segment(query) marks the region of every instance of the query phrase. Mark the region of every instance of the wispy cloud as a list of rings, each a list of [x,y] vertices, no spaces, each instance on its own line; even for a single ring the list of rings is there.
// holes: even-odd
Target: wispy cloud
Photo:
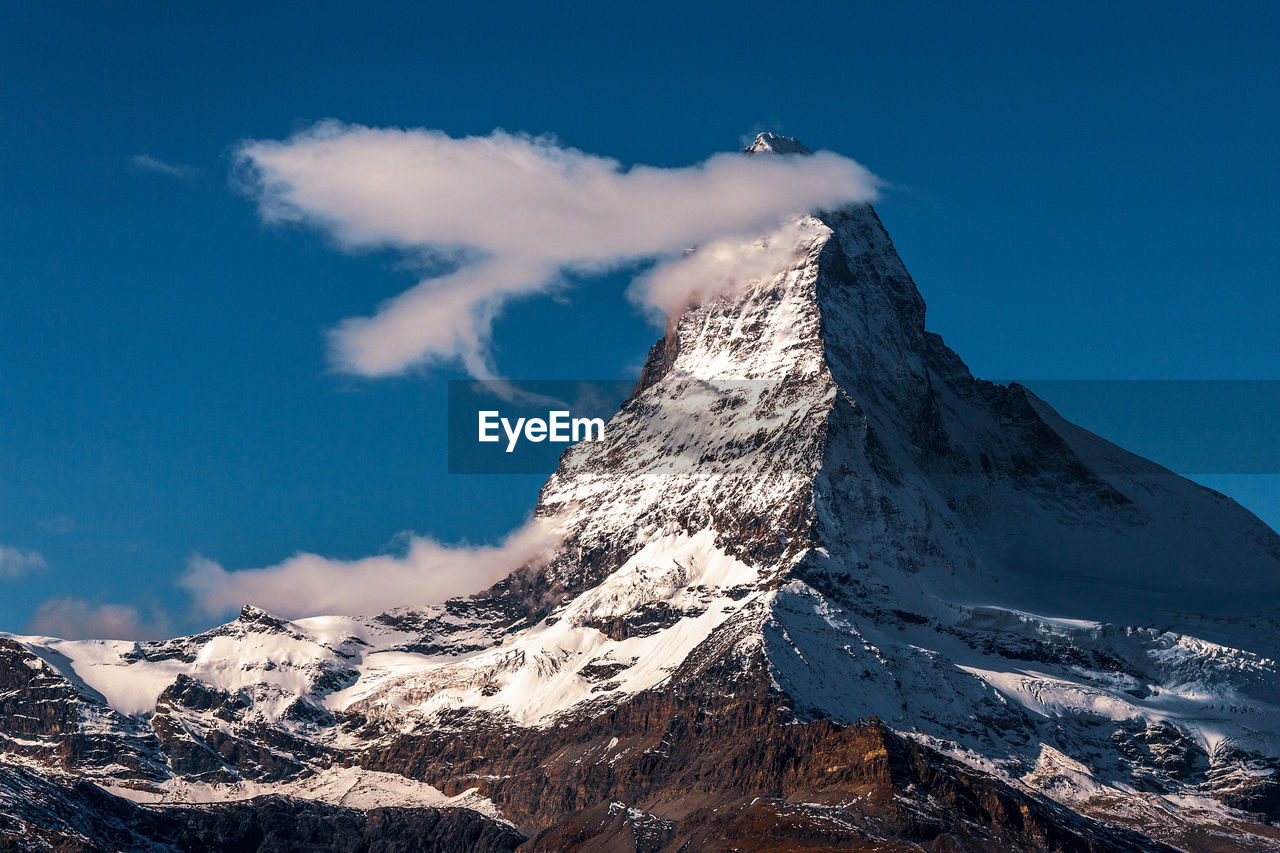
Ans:
[[[21,550],[10,546],[0,545],[0,577],[9,578],[16,578],[24,576],[32,571],[47,568],[47,562],[39,552]]]
[[[195,167],[183,164],[173,164],[145,153],[137,154],[130,158],[130,163],[134,168],[184,180],[192,180],[199,175],[199,170]]]
[[[35,522],[38,526],[55,535],[66,535],[76,530],[77,525],[73,519],[65,515],[60,515],[53,518]]]
[[[160,610],[153,610],[149,618],[144,618],[137,606],[92,602],[76,596],[63,596],[49,599],[39,605],[29,621],[26,629],[29,633],[69,639],[110,639],[133,640],[164,638],[169,635],[170,627],[168,618]]]
[[[302,222],[328,233],[347,249],[391,247],[410,256],[463,258],[444,274],[424,276],[415,286],[380,306],[373,316],[345,319],[331,334],[331,355],[339,369],[368,377],[395,374],[433,360],[460,358],[476,377],[492,376],[488,345],[492,321],[508,299],[557,287],[566,271],[591,272],[638,260],[670,258],[695,245],[770,231],[793,214],[874,198],[878,180],[858,163],[827,151],[804,157],[750,157],[720,153],[695,166],[683,168],[623,167],[617,161],[559,146],[554,140],[506,133],[456,139],[436,130],[381,129],[327,122],[282,141],[248,141],[238,149],[238,174],[266,222]],[[666,288],[663,302],[682,302]]]
[[[321,614],[369,615],[404,606],[421,606],[480,591],[515,571],[535,564],[551,552],[562,536],[557,524],[541,518],[522,526],[499,545],[474,547],[444,545],[425,537],[411,536],[404,555],[378,555],[350,561],[332,559],[309,553],[298,554],[272,567],[231,571],[199,555],[193,556],[179,584],[193,596],[198,607],[209,615],[221,614],[249,603],[289,618]]]
[[[751,238],[723,238],[701,246],[683,257],[655,265],[650,271],[636,280],[629,289],[629,297],[643,305],[651,306],[666,316],[676,315],[685,308],[720,294],[731,293],[788,268],[818,236],[819,225],[814,219],[792,221],[767,234]]]

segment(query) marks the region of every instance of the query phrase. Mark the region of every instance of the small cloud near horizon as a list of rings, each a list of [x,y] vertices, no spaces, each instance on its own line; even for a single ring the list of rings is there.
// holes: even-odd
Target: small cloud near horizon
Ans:
[[[83,639],[145,640],[162,639],[169,636],[170,624],[167,615],[158,608],[153,608],[149,618],[144,618],[139,608],[132,605],[93,602],[77,596],[59,596],[47,600],[40,604],[29,620],[25,630],[31,634],[74,640]]]
[[[38,552],[20,549],[5,545],[0,545],[0,577],[7,578],[17,578],[22,577],[33,571],[47,568],[47,563],[44,557]]]
[[[352,560],[333,559],[310,553],[299,553],[271,567],[228,571],[218,563],[198,554],[192,556],[178,584],[192,596],[197,607],[208,615],[229,613],[248,603],[289,619],[320,615],[374,615],[405,606],[426,606],[483,590],[519,569],[532,565],[551,553],[564,535],[556,522],[545,518],[531,520],[495,546],[445,545],[423,536],[409,535],[403,555],[378,555]]]
[[[130,158],[130,163],[134,168],[188,181],[192,180],[199,175],[199,170],[193,166],[182,164],[172,164],[148,154],[137,154]]]

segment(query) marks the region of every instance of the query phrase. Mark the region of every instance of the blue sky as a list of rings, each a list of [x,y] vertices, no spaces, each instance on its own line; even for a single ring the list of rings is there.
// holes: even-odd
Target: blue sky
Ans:
[[[245,139],[282,139],[321,120],[439,129],[455,137],[504,129],[556,136],[563,144],[632,164],[682,167],[739,147],[743,136],[774,129],[858,160],[891,184],[877,207],[929,304],[929,321],[981,376],[1077,379],[1280,379],[1274,320],[1280,313],[1280,175],[1277,164],[1280,16],[1270,4],[1082,4],[1054,9],[995,4],[978,11],[939,4],[771,4],[488,6],[389,4],[371,12],[347,4],[93,5],[4,3],[0,10],[0,547],[43,558],[1,580],[0,629],[22,630],[41,603],[60,596],[130,606],[155,630],[188,630],[217,620],[196,611],[174,581],[194,552],[232,568],[271,565],[302,549],[345,559],[381,552],[412,531],[446,541],[489,542],[518,526],[530,509],[541,478],[446,475],[444,398],[457,367],[371,381],[332,371],[323,333],[414,283],[401,257],[390,251],[341,252],[331,237],[302,225],[266,226],[230,177],[237,147]],[[624,297],[630,276],[620,272],[522,302],[494,326],[492,360],[503,374],[531,379],[630,376],[657,333]],[[1217,477],[1212,483],[1280,524],[1280,477]]]

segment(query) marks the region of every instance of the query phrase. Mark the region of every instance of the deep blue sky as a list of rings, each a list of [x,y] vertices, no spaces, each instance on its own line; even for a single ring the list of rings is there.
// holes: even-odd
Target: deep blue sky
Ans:
[[[539,478],[446,476],[443,372],[370,383],[327,373],[322,331],[346,316],[362,315],[413,281],[392,254],[343,255],[312,231],[262,227],[251,203],[229,185],[230,148],[245,138],[281,138],[322,118],[484,135],[495,128],[555,134],[566,144],[631,163],[688,165],[766,128],[854,157],[893,184],[878,209],[929,304],[929,321],[979,374],[992,377],[1280,379],[1277,140],[1280,136],[1280,15],[1273,4],[1075,4],[1052,9],[992,3],[985,11],[948,4],[641,4],[383,5],[373,12],[348,4],[3,4],[0,26],[0,545],[42,553],[48,567],[1,583],[0,629],[21,630],[37,604],[55,595],[163,607],[178,630],[198,626],[172,582],[193,551],[235,568],[273,564],[297,549],[350,558],[380,551],[404,529],[452,540],[488,541],[515,526],[530,509]],[[620,296],[627,280],[618,277],[524,304],[497,328],[498,366],[512,377],[629,376],[656,335]],[[1280,477],[1215,480],[1273,524],[1280,523]],[[138,154],[181,167],[175,176],[136,166]]]

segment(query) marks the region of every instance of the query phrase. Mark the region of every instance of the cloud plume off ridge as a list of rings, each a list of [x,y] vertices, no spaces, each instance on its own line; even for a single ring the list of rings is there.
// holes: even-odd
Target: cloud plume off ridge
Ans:
[[[718,154],[697,165],[683,168],[623,167],[617,161],[557,145],[553,140],[497,131],[485,137],[452,138],[440,131],[383,129],[326,122],[281,141],[248,141],[237,152],[237,169],[266,223],[301,222],[326,232],[347,249],[394,248],[410,256],[463,258],[462,264],[444,274],[426,278],[378,307],[373,316],[344,319],[331,333],[331,355],[339,369],[366,376],[392,375],[433,360],[461,358],[474,376],[492,376],[486,349],[492,320],[508,298],[548,290],[567,272],[601,271],[637,260],[674,258],[691,246],[750,238],[773,229],[793,215],[875,198],[877,179],[856,161],[828,152],[788,157]],[[699,284],[682,294],[677,283],[690,277],[667,274],[664,286],[638,291],[659,293],[661,310],[708,295]]]
[[[272,567],[229,571],[210,559],[193,556],[179,582],[206,614],[219,614],[249,603],[290,619],[318,614],[373,615],[400,607],[422,606],[477,592],[550,554],[562,538],[562,530],[555,521],[536,518],[515,531],[497,546],[448,546],[422,536],[411,537],[404,555],[377,555],[349,561],[333,559],[310,553],[299,553]]]

